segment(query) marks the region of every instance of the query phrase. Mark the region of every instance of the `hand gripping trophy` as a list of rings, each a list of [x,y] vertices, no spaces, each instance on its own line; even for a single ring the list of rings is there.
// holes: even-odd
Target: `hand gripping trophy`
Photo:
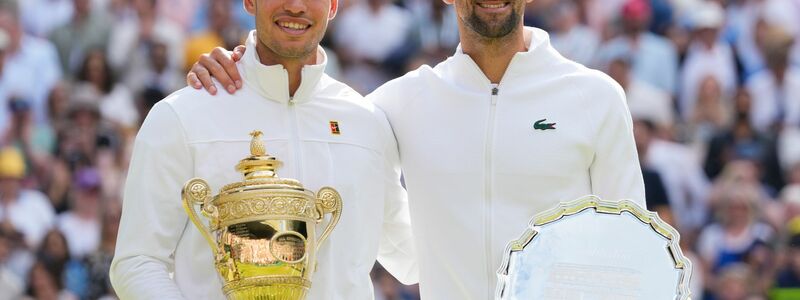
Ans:
[[[235,168],[244,175],[244,180],[226,185],[220,190],[219,195],[211,196],[211,189],[205,180],[198,178],[191,179],[184,186],[182,193],[184,209],[208,242],[214,253],[216,269],[224,281],[223,292],[230,299],[266,299],[275,300],[304,299],[311,284],[310,280],[316,266],[316,254],[320,246],[329,235],[340,218],[342,207],[342,201],[338,192],[331,187],[323,187],[315,194],[296,180],[278,177],[276,171],[283,163],[267,153],[261,139],[262,132],[254,130],[251,134],[250,156],[241,160]],[[326,214],[332,214],[323,232],[317,237],[316,224],[322,222]],[[203,216],[209,219],[209,226],[204,225],[195,209],[198,205]]]

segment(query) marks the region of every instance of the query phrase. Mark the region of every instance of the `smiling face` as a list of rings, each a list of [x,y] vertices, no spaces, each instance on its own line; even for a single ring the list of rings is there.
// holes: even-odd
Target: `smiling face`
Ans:
[[[264,46],[268,53],[276,55],[276,59],[282,58],[287,59],[303,59],[313,55],[324,35],[329,21],[335,15],[339,0],[245,0],[245,7],[248,12],[256,17],[256,23],[257,35],[260,46]]]
[[[481,37],[491,39],[496,39],[505,37],[512,33],[516,29],[521,27],[522,17],[526,3],[532,0],[445,0],[446,3],[455,5],[459,21],[476,34]]]

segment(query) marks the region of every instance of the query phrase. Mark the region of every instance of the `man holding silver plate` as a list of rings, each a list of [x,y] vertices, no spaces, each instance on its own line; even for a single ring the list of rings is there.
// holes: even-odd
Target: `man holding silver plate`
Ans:
[[[215,97],[189,88],[176,92],[152,107],[138,135],[127,179],[116,253],[110,270],[113,286],[121,299],[302,299],[306,296],[310,299],[371,299],[374,293],[369,274],[377,257],[391,273],[408,284],[418,281],[404,188],[400,185],[397,147],[384,114],[351,89],[323,73],[328,58],[319,43],[338,6],[338,0],[244,0],[245,9],[256,18],[257,29],[250,34],[246,44],[253,49],[236,67],[244,74],[243,90],[239,94]],[[199,217],[194,208],[198,203],[209,222]]]
[[[666,295],[637,286],[628,286],[634,290],[608,294],[596,293],[596,289],[615,290],[618,286],[593,283],[598,274],[622,279],[622,285],[649,276],[646,270],[614,269],[619,260],[594,260],[580,252],[572,258],[565,247],[596,249],[596,258],[663,249],[677,239],[655,217],[645,214],[644,186],[633,138],[631,119],[621,87],[606,75],[565,59],[553,49],[545,31],[523,26],[522,18],[525,4],[532,0],[443,0],[456,7],[461,43],[454,55],[433,68],[424,66],[384,85],[368,96],[388,117],[399,146],[403,170],[409,194],[411,217],[420,268],[420,290],[423,299],[492,299],[497,296],[509,299],[611,299],[627,295],[635,299],[680,298],[689,294],[676,285],[689,277],[680,277],[686,266],[677,249],[652,254],[660,257],[677,256],[663,263],[674,276],[672,292]],[[555,214],[558,220],[580,219],[576,228],[593,225],[586,232],[603,233],[598,242],[589,244],[579,235],[553,235],[574,242],[548,246],[546,254],[559,264],[516,286],[547,281],[546,276],[564,275],[573,286],[553,284],[537,288],[540,293],[498,294],[498,269],[507,281],[515,271],[509,271],[509,251],[503,251],[510,241],[516,241],[514,251],[539,244],[531,232],[523,233],[532,216],[547,212],[571,210],[558,205],[588,195],[595,195],[610,200],[631,199],[627,202],[598,200],[571,204],[570,208],[581,208],[574,217]],[[230,54],[218,49],[211,56],[215,61],[204,60],[195,65],[188,77],[195,88],[210,86],[209,69],[226,87],[238,74],[225,72],[233,62]],[[614,230],[630,227],[631,221],[650,233],[637,232],[638,236],[656,236],[648,246],[632,252],[623,248],[640,242]],[[588,221],[582,215],[592,211],[614,217],[608,223]],[[532,270],[534,266],[517,263],[514,268]],[[632,211],[649,217],[628,219]],[[555,291],[578,291],[561,295]],[[233,57],[242,56],[241,48]]]

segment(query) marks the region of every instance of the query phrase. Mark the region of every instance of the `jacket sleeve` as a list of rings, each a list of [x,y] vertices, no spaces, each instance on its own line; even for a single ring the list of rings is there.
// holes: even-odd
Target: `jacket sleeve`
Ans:
[[[601,107],[593,106],[597,109],[589,114],[598,113],[594,139],[595,156],[589,170],[591,179],[592,193],[606,200],[618,200],[629,199],[646,208],[643,177],[633,136],[633,129],[631,116],[627,106],[624,92],[621,87],[608,77],[600,86],[596,86],[597,89],[586,94],[601,96],[597,101],[602,101]]]
[[[383,128],[383,139],[386,145],[384,153],[385,165],[385,174],[384,220],[378,255],[378,260],[384,268],[403,284],[414,284],[418,282],[419,273],[416,258],[416,251],[413,240],[406,189],[401,185],[401,171],[397,144],[391,128],[382,112],[376,107],[376,112]]]
[[[193,168],[192,160],[181,125],[174,111],[164,100],[155,105],[145,120],[135,142],[131,163],[124,191],[123,211],[117,241],[115,256],[111,264],[110,275],[111,283],[121,299],[184,299],[174,281],[169,277],[174,268],[174,261],[172,256],[177,246],[188,220],[186,213],[182,210],[181,193],[183,182],[191,177]]]

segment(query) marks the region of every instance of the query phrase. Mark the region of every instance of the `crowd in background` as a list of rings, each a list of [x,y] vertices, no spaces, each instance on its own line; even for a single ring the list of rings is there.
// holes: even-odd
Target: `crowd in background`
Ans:
[[[646,184],[648,207],[681,231],[681,247],[695,265],[691,287],[695,299],[729,300],[746,299],[800,299],[800,41],[800,0],[535,0],[526,7],[525,24],[548,30],[551,42],[564,56],[607,73],[623,86],[634,121],[634,133]],[[111,299],[115,296],[107,275],[113,255],[122,202],[121,195],[134,137],[150,106],[184,85],[185,71],[201,54],[219,46],[233,48],[255,27],[254,19],[243,10],[241,0],[0,0],[0,299]],[[424,64],[434,65],[455,51],[459,39],[454,8],[438,0],[340,0],[340,10],[323,43],[329,55],[329,74],[366,94],[388,80]],[[377,265],[373,272],[377,299],[418,299],[416,286],[402,286]]]

